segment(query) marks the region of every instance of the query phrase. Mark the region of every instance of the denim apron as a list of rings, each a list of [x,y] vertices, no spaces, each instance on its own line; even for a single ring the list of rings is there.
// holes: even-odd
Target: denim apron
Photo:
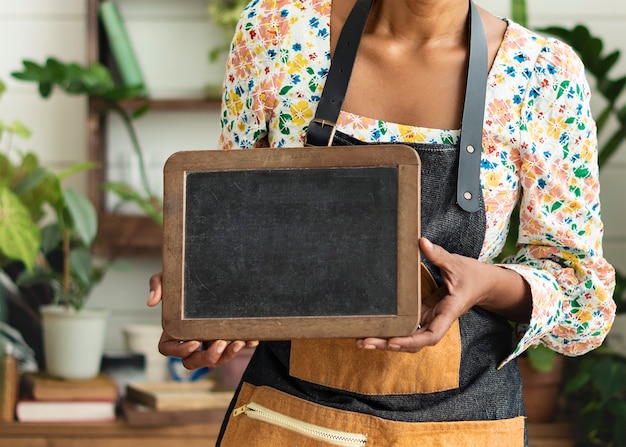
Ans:
[[[225,418],[217,445],[226,446],[358,446],[485,447],[521,447],[527,444],[520,373],[516,362],[510,362],[498,370],[499,363],[510,354],[512,347],[511,327],[506,319],[479,308],[473,308],[457,320],[438,344],[413,353],[356,349],[355,340],[313,339],[261,342],[252,357]],[[461,156],[459,145],[408,144],[416,150],[421,160],[421,234],[450,252],[475,258],[480,255],[486,227],[484,204],[481,192],[473,197],[479,204],[472,213],[460,206],[457,181]],[[424,300],[442,283],[441,273],[427,260],[422,258],[422,296]],[[331,146],[367,144],[333,129]]]

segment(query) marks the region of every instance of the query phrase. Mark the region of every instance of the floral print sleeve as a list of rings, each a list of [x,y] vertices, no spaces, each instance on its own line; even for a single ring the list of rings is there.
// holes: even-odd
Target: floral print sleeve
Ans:
[[[600,218],[599,181],[595,127],[589,108],[589,91],[582,63],[570,47],[553,39],[541,40],[543,44],[532,69],[520,74],[529,78],[525,91],[518,91],[519,114],[515,124],[519,155],[513,161],[518,172],[522,193],[520,205],[520,222],[517,254],[507,259],[504,266],[521,274],[531,287],[533,302],[532,318],[511,358],[538,342],[567,355],[580,355],[599,346],[609,330],[616,309],[612,296],[614,286],[614,270],[602,256],[603,225]],[[520,50],[512,56],[523,59],[528,56]],[[537,40],[536,36],[528,35],[528,39]]]
[[[481,182],[486,210],[487,226],[480,261],[492,262],[502,250],[515,203],[520,203],[520,227],[517,254],[505,260],[502,267],[517,271],[530,284],[533,300],[532,317],[509,360],[533,345],[542,343],[554,350],[569,355],[583,354],[602,343],[614,319],[614,270],[603,257],[595,126],[589,108],[589,90],[581,61],[571,48],[554,39],[546,39],[510,21],[508,29],[490,72],[487,91],[481,160]],[[224,85],[220,143],[222,148],[302,146],[307,126],[317,106],[330,65],[329,32],[331,0],[253,0],[244,11],[231,47]],[[342,111],[336,126],[340,131],[367,142],[420,142],[449,144],[458,140],[459,130],[418,128],[355,115]]]
[[[222,128],[219,140],[221,148],[246,148],[265,145],[273,147],[302,146],[304,141],[304,131],[313,115],[323,89],[323,84],[330,64],[329,27],[331,0],[254,0],[244,9],[232,43],[225,76],[221,124]]]

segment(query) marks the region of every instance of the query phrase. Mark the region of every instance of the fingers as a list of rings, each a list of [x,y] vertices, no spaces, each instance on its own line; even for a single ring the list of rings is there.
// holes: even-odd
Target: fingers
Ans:
[[[425,237],[421,237],[419,241],[420,248],[425,257],[435,265],[440,268],[445,269],[447,264],[450,260],[450,253],[448,252],[440,246],[433,243]]]
[[[229,341],[219,340],[211,342],[203,342],[196,340],[183,341],[175,339],[165,332],[162,332],[158,347],[161,354],[168,357],[176,357],[182,359],[182,364],[188,369],[196,369],[204,367],[215,368],[227,362],[237,355],[245,347],[252,348],[258,346],[259,342],[255,340],[243,341],[239,340],[230,342]],[[159,272],[151,276],[149,281],[150,287],[150,291],[147,300],[147,305],[153,307],[160,303],[162,296],[162,273]]]
[[[388,339],[372,337],[358,340],[356,344],[358,348],[367,349],[376,349],[403,352],[408,352],[415,353],[425,347],[433,346],[441,341],[454,322],[463,312],[459,302],[445,293],[444,289],[440,289],[434,295],[442,299],[434,300],[430,304],[423,303],[421,326],[410,336],[402,337],[393,337]]]
[[[196,340],[184,341],[174,339],[163,331],[159,344],[159,352],[165,356],[181,358],[183,366],[191,370],[204,367],[215,368],[231,360],[244,348],[253,348],[258,345],[258,341],[231,341],[219,340],[204,343]]]
[[[151,276],[149,281],[150,287],[149,294],[147,300],[147,306],[153,307],[157,305],[161,301],[162,295],[162,273],[160,272]]]
[[[230,342],[223,340],[217,340],[209,345],[207,349],[194,352],[182,361],[183,365],[189,369],[195,369],[203,367],[216,368],[230,361],[240,353],[242,349],[249,346],[249,344],[255,345],[254,342],[248,342],[239,340]]]
[[[362,349],[375,350],[375,349],[399,352],[415,353],[426,347],[436,345],[444,336],[451,326],[452,322],[448,323],[444,317],[437,317],[426,327],[421,327],[412,335],[405,337],[396,337],[388,339],[378,338],[368,338],[357,340],[357,347]]]

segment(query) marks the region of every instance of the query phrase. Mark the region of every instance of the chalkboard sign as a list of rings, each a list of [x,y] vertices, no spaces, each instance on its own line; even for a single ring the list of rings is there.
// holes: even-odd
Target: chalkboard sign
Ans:
[[[419,225],[420,158],[412,148],[402,145],[343,147],[189,151],[178,152],[169,158],[164,169],[163,325],[168,334],[180,339],[248,339],[271,340],[317,337],[351,337],[408,335],[414,331],[419,321],[420,306]]]

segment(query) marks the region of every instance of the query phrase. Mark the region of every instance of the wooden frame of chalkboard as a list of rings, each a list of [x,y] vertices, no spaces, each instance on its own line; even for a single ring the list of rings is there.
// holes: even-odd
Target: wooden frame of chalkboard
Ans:
[[[403,336],[415,332],[420,320],[420,255],[418,241],[420,234],[420,160],[416,152],[407,145],[381,145],[231,150],[198,150],[177,152],[168,159],[164,167],[164,228],[162,321],[165,331],[176,339],[279,340],[302,338],[346,338]]]

